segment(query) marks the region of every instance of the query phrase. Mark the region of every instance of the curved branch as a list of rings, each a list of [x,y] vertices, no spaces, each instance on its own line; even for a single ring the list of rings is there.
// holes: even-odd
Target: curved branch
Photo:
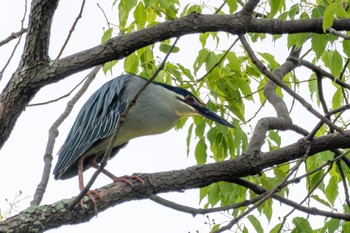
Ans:
[[[116,37],[109,40],[105,43],[58,60],[49,62],[47,55],[47,50],[49,35],[49,31],[53,13],[57,6],[58,0],[44,0],[40,1],[33,1],[32,8],[30,26],[28,29],[27,38],[23,59],[17,71],[12,77],[9,83],[0,96],[0,137],[0,149],[4,144],[12,130],[16,121],[29,102],[41,87],[56,82],[72,74],[104,63],[109,61],[123,58],[137,50],[148,45],[167,39],[175,37],[179,37],[190,34],[213,31],[221,31],[233,34],[240,34],[246,32],[261,32],[273,34],[309,32],[323,33],[321,18],[313,19],[282,21],[271,19],[252,19],[247,21],[237,15],[205,15],[194,13],[187,16],[169,21],[125,35]],[[350,30],[350,19],[335,19],[332,27],[336,30]]]
[[[310,156],[322,151],[345,147],[350,147],[350,141],[347,136],[339,134],[331,134],[326,136],[314,139],[311,144],[301,140],[293,144],[274,151],[250,157],[246,156],[241,156],[233,160],[209,164],[202,166],[195,166],[180,170],[147,174],[135,174],[145,181],[144,186],[138,182],[134,183],[134,188],[124,183],[111,184],[97,190],[103,198],[103,202],[98,202],[98,212],[103,211],[113,206],[127,201],[145,199],[154,194],[203,187],[219,181],[235,182],[238,178],[260,173],[263,169],[302,157],[310,147]],[[18,233],[27,231],[33,227],[40,231],[58,227],[65,224],[76,224],[85,222],[95,216],[93,207],[89,198],[85,198],[84,201],[86,208],[82,209],[79,204],[71,210],[66,207],[75,199],[73,198],[57,202],[51,205],[35,206],[23,211],[17,215],[10,218],[0,223],[0,232],[9,232],[14,228]],[[342,214],[341,219],[350,221],[350,215]],[[34,216],[41,216],[37,218]]]

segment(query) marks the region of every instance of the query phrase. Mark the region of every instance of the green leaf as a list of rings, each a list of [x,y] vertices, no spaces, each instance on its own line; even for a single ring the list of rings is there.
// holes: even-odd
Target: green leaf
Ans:
[[[154,6],[155,4],[155,0],[143,0],[145,4],[145,8],[147,9]]]
[[[300,13],[300,9],[299,4],[294,4],[291,8],[290,6],[290,10],[287,12],[290,19],[294,19],[296,15],[298,15]]]
[[[337,178],[336,176],[332,176],[330,179],[328,184],[325,190],[325,194],[329,202],[334,206],[334,202],[337,197],[339,192],[338,191],[338,185]]]
[[[270,233],[279,233],[282,225],[281,223],[277,224],[276,226],[271,229]]]
[[[209,32],[204,32],[206,33],[202,33],[199,35],[199,39],[202,45],[202,48],[205,48],[207,40],[207,38],[208,38],[210,34]]]
[[[168,53],[169,53],[172,47],[172,45],[164,44],[166,43],[161,43],[160,48],[159,46],[160,51],[161,51],[167,54]],[[175,45],[172,51],[172,53],[176,53],[180,51],[181,50],[177,47]]]
[[[134,13],[134,17],[137,24],[141,28],[143,28],[144,27],[147,20],[147,15],[146,10],[142,2],[138,2],[140,3],[136,6]]]
[[[308,81],[308,85],[310,93],[310,98],[313,99],[314,94],[316,94],[318,89],[317,88],[317,78],[315,74],[313,73],[310,77]]]
[[[186,139],[187,151],[186,149],[187,155],[188,157],[190,150],[190,143],[192,138],[193,126],[194,124],[192,123],[188,129],[188,133]]]
[[[296,228],[296,232],[301,233],[313,233],[313,231],[310,225],[310,224],[307,219],[300,217],[295,217],[293,220],[293,224],[294,224]]]
[[[183,73],[185,75],[192,81],[194,80],[194,78],[191,72],[188,68],[186,68],[182,65],[180,63],[176,63],[176,64],[180,69]]]
[[[344,40],[342,41],[343,45],[343,51],[347,56],[349,59],[350,55],[350,40]]]
[[[264,231],[259,220],[253,215],[250,215],[247,217],[255,229],[257,233],[263,233]]]
[[[343,92],[342,93],[342,88],[338,88],[334,95],[333,94],[332,103],[332,107],[333,109],[337,108],[341,106],[344,99]]]
[[[325,51],[322,55],[322,60],[325,64],[327,68],[328,67],[333,75],[333,76],[337,77],[340,75],[342,68],[342,58],[340,54],[336,50],[334,51]]]
[[[309,179],[309,183],[308,183],[310,187],[307,188],[310,190],[314,189],[316,185],[319,185],[319,189],[320,187],[322,191],[322,187],[324,187],[323,183],[322,183],[321,179],[323,179],[324,171],[322,170],[319,171],[311,175]]]
[[[263,203],[262,207],[263,205],[263,212],[268,220],[270,223],[270,221],[272,217],[273,210],[272,205],[273,201],[271,198],[267,200]]]
[[[158,0],[160,6],[165,9],[169,9],[170,8],[170,4],[168,0]]]
[[[312,198],[315,200],[328,207],[331,207],[331,205],[325,200],[321,198],[317,195],[311,195],[311,199]]]
[[[215,206],[220,200],[220,190],[219,183],[213,183],[215,184],[211,184],[208,189],[208,202],[209,202],[211,206]]]
[[[326,7],[324,14],[322,26],[324,32],[333,25],[333,21],[335,13],[336,7],[336,5],[334,1],[333,3],[332,3]]]
[[[333,233],[338,231],[340,226],[340,220],[338,219],[334,219],[334,218],[332,219],[325,224],[325,227],[326,225],[328,230],[327,233]],[[350,232],[348,231],[344,231],[344,227],[342,232]]]
[[[325,50],[326,46],[328,42],[328,40],[326,36],[324,35],[314,33],[310,36],[312,36],[311,41],[312,45],[312,49],[314,50],[317,59],[321,57],[322,54]]]
[[[236,11],[238,7],[237,3],[238,2],[234,0],[232,1],[226,1],[228,6],[229,6],[229,13],[232,14]]]
[[[110,28],[108,29],[104,32],[102,37],[101,39],[101,43],[103,43],[110,39],[112,35],[113,29],[114,28]]]
[[[254,100],[253,97],[252,92],[250,86],[250,79],[244,78],[238,78],[237,81],[238,86],[240,90],[245,97],[246,99],[250,100]]]
[[[127,57],[125,58],[124,63],[124,69],[127,73],[131,73],[135,74],[138,73],[139,62],[139,58],[134,52]]]
[[[201,139],[197,144],[195,150],[195,157],[198,165],[202,165],[206,163],[207,156],[206,149],[207,151],[207,146],[204,139]]]
[[[119,20],[120,26],[123,30],[124,29],[130,12],[136,5],[137,4],[137,0],[121,0],[118,6],[119,14]]]
[[[335,16],[339,17],[340,18],[348,18],[347,12],[345,11],[344,2],[342,1],[336,1],[335,4],[336,4],[335,11]]]
[[[205,186],[207,187],[200,188],[200,201],[198,202],[201,202],[208,194],[208,192],[209,186]]]
[[[346,233],[350,232],[350,222],[345,222],[344,224],[343,222],[342,228],[342,232]]]
[[[209,53],[207,49],[204,49],[200,50],[198,55],[193,65],[194,73],[196,74],[202,66],[206,60]]]
[[[210,52],[206,58],[206,70],[208,71],[212,69],[216,64],[218,60],[218,59],[217,55],[213,52]]]
[[[107,62],[103,65],[102,69],[105,74],[106,74],[109,70],[112,75],[112,69],[115,65],[116,63],[117,65],[118,60],[112,60],[114,61]]]
[[[269,138],[276,143],[276,144],[279,148],[281,144],[281,139],[280,135],[276,132],[272,130],[270,130],[269,133]]]
[[[195,133],[198,138],[202,139],[204,136],[205,125],[205,121],[203,120],[196,126],[195,131]]]
[[[257,53],[261,56],[268,62],[272,70],[273,69],[277,69],[275,68],[279,67],[279,65],[277,61],[276,61],[274,56],[268,53]]]
[[[292,48],[290,47],[295,46],[298,48],[301,48],[302,46],[309,37],[309,33],[300,33],[296,34],[289,34],[288,36],[288,40],[287,44],[288,48]]]
[[[231,52],[228,52],[226,56],[226,57],[229,62],[230,66],[233,71],[241,71],[241,62],[238,58],[235,53]]]
[[[269,14],[268,17],[271,18],[276,15],[276,13],[280,10],[283,5],[284,1],[280,0],[269,0],[270,9],[271,9]]]

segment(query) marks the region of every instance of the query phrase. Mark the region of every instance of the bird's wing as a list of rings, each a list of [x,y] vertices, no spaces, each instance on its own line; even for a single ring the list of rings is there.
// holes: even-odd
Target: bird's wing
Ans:
[[[130,79],[125,75],[114,79],[106,83],[91,96],[83,106],[78,115],[69,133],[65,142],[58,153],[59,157],[53,173],[57,179],[72,165],[76,163],[79,157],[83,155],[93,144],[107,137],[112,133],[119,118],[126,108],[127,102],[123,94],[127,83]]]

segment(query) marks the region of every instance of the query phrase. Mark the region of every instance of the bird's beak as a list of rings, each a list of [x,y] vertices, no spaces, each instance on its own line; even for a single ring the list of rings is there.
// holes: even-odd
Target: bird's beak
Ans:
[[[236,128],[233,125],[226,120],[221,117],[207,108],[202,104],[200,104],[195,107],[198,113],[199,114],[206,118],[218,123],[222,125],[227,126],[232,128]]]

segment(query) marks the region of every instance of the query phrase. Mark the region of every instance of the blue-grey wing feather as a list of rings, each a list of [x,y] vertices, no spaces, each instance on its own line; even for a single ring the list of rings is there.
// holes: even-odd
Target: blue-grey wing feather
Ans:
[[[59,156],[57,164],[53,172],[57,180],[70,166],[77,163],[78,158],[84,154],[91,146],[100,140],[110,136],[121,113],[123,113],[126,107],[126,99],[122,96],[130,75],[123,75],[106,83],[91,96],[81,109],[69,133],[65,142],[59,152]],[[120,151],[117,147],[115,151]]]

